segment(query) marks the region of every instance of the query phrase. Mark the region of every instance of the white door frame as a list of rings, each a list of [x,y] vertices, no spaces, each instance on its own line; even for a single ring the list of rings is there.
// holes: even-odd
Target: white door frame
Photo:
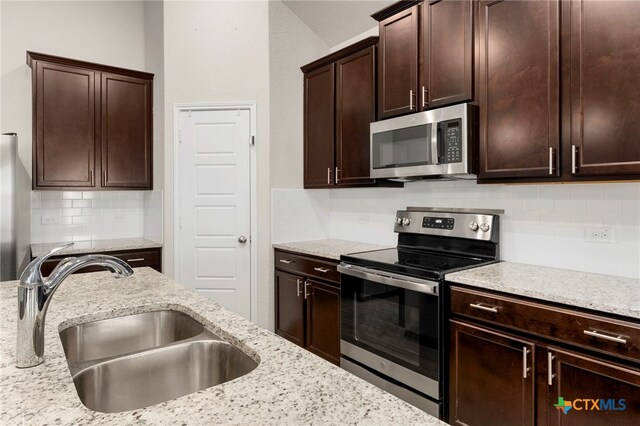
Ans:
[[[181,179],[179,135],[179,117],[181,112],[196,111],[239,110],[248,110],[250,115],[250,132],[252,140],[256,140],[257,118],[257,109],[256,102],[236,102],[220,103],[207,102],[203,103],[175,103],[173,107],[174,111],[174,133],[173,137],[174,157],[174,270],[176,281],[181,282],[181,269],[175,249],[181,247],[181,232],[178,213],[180,207],[181,191]],[[254,144],[250,147],[250,236],[250,253],[251,257],[250,266],[250,318],[252,322],[257,322],[257,249],[258,245],[257,230],[257,153]],[[250,143],[249,139],[246,143]]]

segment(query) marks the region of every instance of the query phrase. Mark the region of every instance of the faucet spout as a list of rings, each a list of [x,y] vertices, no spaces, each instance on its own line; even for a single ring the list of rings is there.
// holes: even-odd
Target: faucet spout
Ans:
[[[63,259],[55,268],[46,280],[42,276],[40,268],[45,259],[59,251],[72,245],[72,243],[65,246],[59,247],[46,254],[35,259],[27,267],[21,276],[18,291],[18,312],[17,331],[16,364],[17,368],[27,368],[41,364],[44,360],[44,329],[45,319],[51,298],[60,285],[69,275],[78,270],[91,265],[101,266],[113,272],[117,278],[133,275],[133,269],[123,260],[107,255],[89,255],[77,258],[73,257]]]

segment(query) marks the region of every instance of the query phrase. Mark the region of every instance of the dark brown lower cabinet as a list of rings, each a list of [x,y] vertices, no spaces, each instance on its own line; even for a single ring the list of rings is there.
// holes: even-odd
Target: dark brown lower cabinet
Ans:
[[[337,287],[308,279],[305,283],[307,295],[307,339],[306,348],[313,353],[326,359],[336,364],[339,364],[340,353],[339,338],[340,296],[340,291]]]
[[[83,253],[82,255],[91,254],[105,254],[113,256],[123,260],[129,264],[132,268],[143,267],[150,267],[162,273],[162,261],[161,248],[149,248],[147,249],[131,250],[108,252]],[[41,267],[41,272],[44,277],[48,276],[62,259],[68,256],[53,256],[45,261]],[[99,266],[89,266],[79,270],[75,273],[82,273],[103,271],[106,269]]]
[[[449,423],[463,425],[574,425],[579,426],[640,425],[640,369],[636,369],[593,356],[556,347],[540,341],[526,339],[488,328],[451,319]],[[556,406],[570,403],[572,407],[565,413]]]
[[[449,420],[451,424],[468,425],[535,425],[535,366],[533,361],[535,357],[535,345],[528,341],[456,321],[451,321],[450,412]]]
[[[340,350],[340,299],[339,274],[336,270],[337,262],[327,259],[298,255],[293,253],[275,250],[276,267],[275,274],[275,333],[317,355],[339,366]]]
[[[304,278],[295,275],[280,271],[276,271],[275,276],[275,308],[276,314],[275,319],[276,323],[275,326],[277,334],[303,347],[305,346],[305,332],[304,323],[305,301],[301,294]]]

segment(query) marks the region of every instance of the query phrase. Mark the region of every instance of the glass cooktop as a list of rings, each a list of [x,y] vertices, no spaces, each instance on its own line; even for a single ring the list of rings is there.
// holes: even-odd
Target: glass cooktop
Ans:
[[[413,250],[405,248],[393,248],[357,253],[341,256],[341,260],[350,264],[385,271],[422,278],[439,280],[447,273],[491,263],[493,262],[486,259],[431,252],[423,250]]]

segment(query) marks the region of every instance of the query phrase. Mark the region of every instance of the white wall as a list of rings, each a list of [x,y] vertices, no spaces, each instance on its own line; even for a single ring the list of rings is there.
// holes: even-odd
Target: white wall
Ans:
[[[173,106],[177,103],[255,101],[257,105],[257,203],[258,225],[257,234],[252,235],[258,246],[258,323],[267,326],[269,315],[269,276],[273,274],[269,269],[270,237],[269,127],[269,42],[268,3],[263,1],[217,2],[164,2],[165,117],[165,185],[164,272],[170,276],[174,274],[173,261],[175,248],[173,227],[174,173]]]
[[[407,184],[404,189],[382,188],[330,190],[328,207],[323,211],[329,216],[326,237],[392,245],[396,243],[396,235],[391,229],[396,210],[411,206],[482,208],[497,208],[506,210],[501,219],[501,256],[503,260],[598,273],[640,278],[640,183],[621,183],[554,185],[478,185],[474,182],[421,181]],[[319,207],[326,206],[326,194],[291,189],[291,193],[302,192],[315,201],[297,204],[311,208],[294,210],[301,216],[322,215]],[[613,231],[613,243],[594,243],[585,241],[586,228],[605,226]],[[282,224],[274,221],[273,238],[278,239],[284,234],[294,239],[296,234],[304,235],[305,231],[299,222],[292,221]],[[290,209],[285,200],[303,196],[289,193],[274,195],[273,217],[277,217]],[[277,206],[275,200],[282,200]]]
[[[31,87],[31,72],[25,61],[27,50],[139,70],[145,70],[144,13],[143,2],[110,1],[104,2],[57,2],[1,1],[0,6],[2,10],[1,26],[2,38],[1,52],[2,88],[1,100],[2,110],[2,132],[16,132],[19,136],[19,156],[26,170],[31,173],[32,132]]]

